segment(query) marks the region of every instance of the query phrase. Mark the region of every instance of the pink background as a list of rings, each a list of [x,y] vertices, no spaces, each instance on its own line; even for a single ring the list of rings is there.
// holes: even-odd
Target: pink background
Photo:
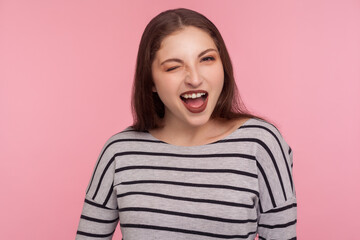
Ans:
[[[252,112],[268,117],[276,124],[294,151],[294,173],[298,202],[298,239],[353,239],[358,236],[360,208],[360,170],[360,1],[340,0],[229,1],[138,1],[94,1],[0,0],[0,142],[1,164],[0,184],[1,190],[1,239],[74,239],[81,211],[86,188],[99,153],[106,140],[132,123],[130,108],[130,94],[138,45],[143,30],[150,19],[162,11],[172,8],[183,7],[198,11],[214,22],[222,34],[231,56],[238,85],[244,101]],[[120,239],[119,227],[113,239]]]

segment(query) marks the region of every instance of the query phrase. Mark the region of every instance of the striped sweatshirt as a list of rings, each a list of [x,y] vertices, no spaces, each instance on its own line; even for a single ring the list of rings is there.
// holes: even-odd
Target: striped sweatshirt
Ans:
[[[135,131],[131,126],[109,138],[101,150],[86,191],[84,203],[75,239],[111,239],[119,222],[123,240],[185,240],[254,239],[258,233],[259,239],[278,240],[296,239],[297,206],[292,171],[293,165],[291,149],[277,128],[268,122],[255,118],[250,118],[240,127],[222,139],[212,143],[196,146],[179,146],[166,143],[154,137],[148,132]]]

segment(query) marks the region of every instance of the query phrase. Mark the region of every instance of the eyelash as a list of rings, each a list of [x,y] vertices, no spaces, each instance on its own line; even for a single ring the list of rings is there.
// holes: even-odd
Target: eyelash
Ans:
[[[210,56],[208,57],[206,57],[201,60],[207,59],[211,59],[209,60],[211,61],[215,60],[215,58]],[[179,67],[173,67],[166,70],[168,72],[176,69],[177,68]]]

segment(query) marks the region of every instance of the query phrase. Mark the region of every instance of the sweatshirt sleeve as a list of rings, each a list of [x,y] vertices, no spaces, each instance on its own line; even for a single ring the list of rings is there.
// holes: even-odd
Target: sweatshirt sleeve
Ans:
[[[89,183],[86,192],[81,215],[76,235],[76,240],[91,239],[93,240],[100,239],[104,240],[111,239],[118,223],[119,217],[116,194],[113,189],[114,175],[115,169],[114,152],[111,147],[112,143],[112,137],[105,144],[99,156],[95,166]]]
[[[256,154],[258,174],[259,193],[258,216],[258,229],[259,239],[274,240],[295,240],[297,236],[296,234],[297,212],[297,204],[292,172],[293,164],[293,154],[292,150],[280,133],[273,125],[267,128],[259,143]]]

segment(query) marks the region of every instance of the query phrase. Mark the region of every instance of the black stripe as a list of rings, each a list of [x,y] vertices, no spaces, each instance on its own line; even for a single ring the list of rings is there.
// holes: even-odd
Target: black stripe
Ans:
[[[296,220],[286,223],[282,224],[270,225],[263,224],[259,224],[258,227],[269,228],[267,229],[283,228],[294,225],[296,224],[297,220],[295,219]]]
[[[114,229],[114,231],[108,234],[97,234],[89,233],[81,231],[77,231],[78,236],[79,235],[82,235],[90,237],[104,238],[107,237],[112,236],[115,231]]]
[[[113,185],[114,181],[113,181],[111,185],[112,185],[112,186],[108,191],[107,197],[106,198],[104,202],[104,204],[105,206],[108,202],[113,192]]]
[[[244,219],[246,220],[229,219],[211,216],[198,214],[193,214],[181,212],[172,211],[159,209],[147,208],[134,207],[130,207],[128,208],[121,208],[120,207],[119,212],[131,211],[142,212],[149,212],[158,213],[162,214],[179,216],[191,218],[206,219],[206,220],[222,222],[235,223],[252,223],[257,222],[257,219]]]
[[[182,233],[197,235],[213,237],[221,238],[225,239],[238,238],[247,238],[251,235],[257,233],[255,232],[251,232],[245,235],[227,235],[211,233],[198,231],[185,229],[174,228],[159,226],[150,225],[136,224],[121,224],[120,222],[120,226],[124,228],[138,228],[149,229],[167,231]]]
[[[269,194],[272,204],[273,207],[276,207],[276,203],[270,186],[269,182],[265,173],[260,163],[258,162],[257,161],[257,166],[264,179],[266,187],[267,187]]]
[[[105,167],[103,172],[102,173],[99,181],[95,192],[92,198],[95,199],[95,197],[96,197],[101,185],[103,179],[107,171],[110,166],[114,161],[114,159],[116,158],[112,157]]]
[[[266,238],[259,236],[259,239],[262,240],[268,240]],[[290,239],[286,239],[289,240],[297,240],[297,237],[294,237]]]
[[[213,154],[180,154],[170,153],[150,152],[130,151],[125,151],[127,152],[123,152],[117,153],[113,156],[115,157],[119,156],[132,155],[139,155],[158,156],[168,156],[172,157],[191,158],[220,158],[227,157],[246,158],[252,160],[256,160],[254,156],[246,154],[233,153]]]
[[[259,192],[251,189],[244,188],[231,186],[225,185],[202,184],[189,183],[181,182],[166,181],[150,180],[149,180],[141,180],[137,181],[132,181],[122,182],[113,186],[122,185],[142,184],[148,184],[146,183],[155,184],[163,184],[176,185],[194,187],[214,188],[227,189],[229,189],[239,191],[249,192],[254,194],[258,196],[259,198]]]
[[[126,192],[128,193],[118,194],[117,197],[119,198],[131,195],[145,195],[158,197],[172,199],[184,201],[197,202],[207,203],[214,204],[224,205],[237,207],[248,208],[254,208],[255,204],[256,203],[249,205],[251,204],[245,204],[230,202],[216,200],[206,199],[187,198],[183,197],[168,195],[155,193],[143,192]]]
[[[87,199],[85,199],[85,201],[86,203],[100,208],[108,210],[115,210],[110,208],[109,208],[103,205],[90,201]]]
[[[162,141],[156,140],[145,139],[131,138],[123,138],[125,139],[120,139],[112,141],[111,144],[121,142],[144,142],[159,143],[163,143]]]
[[[86,220],[95,222],[100,223],[114,223],[118,221],[120,219],[118,218],[111,220],[106,220],[94,218],[83,215],[81,215],[81,218]]]
[[[259,201],[259,205],[260,213],[263,213],[263,210],[260,199]]]
[[[127,170],[138,169],[150,169],[165,170],[176,171],[193,172],[197,172],[216,173],[233,173],[235,174],[248,176],[253,178],[257,178],[257,174],[253,174],[248,172],[230,169],[205,169],[185,168],[168,167],[156,166],[146,166],[142,165],[140,166],[130,166],[119,168],[115,170],[115,173]]]
[[[289,209],[296,207],[297,207],[297,204],[295,203],[293,203],[291,204],[283,207],[272,209],[266,212],[267,213],[272,213],[279,212]]]

